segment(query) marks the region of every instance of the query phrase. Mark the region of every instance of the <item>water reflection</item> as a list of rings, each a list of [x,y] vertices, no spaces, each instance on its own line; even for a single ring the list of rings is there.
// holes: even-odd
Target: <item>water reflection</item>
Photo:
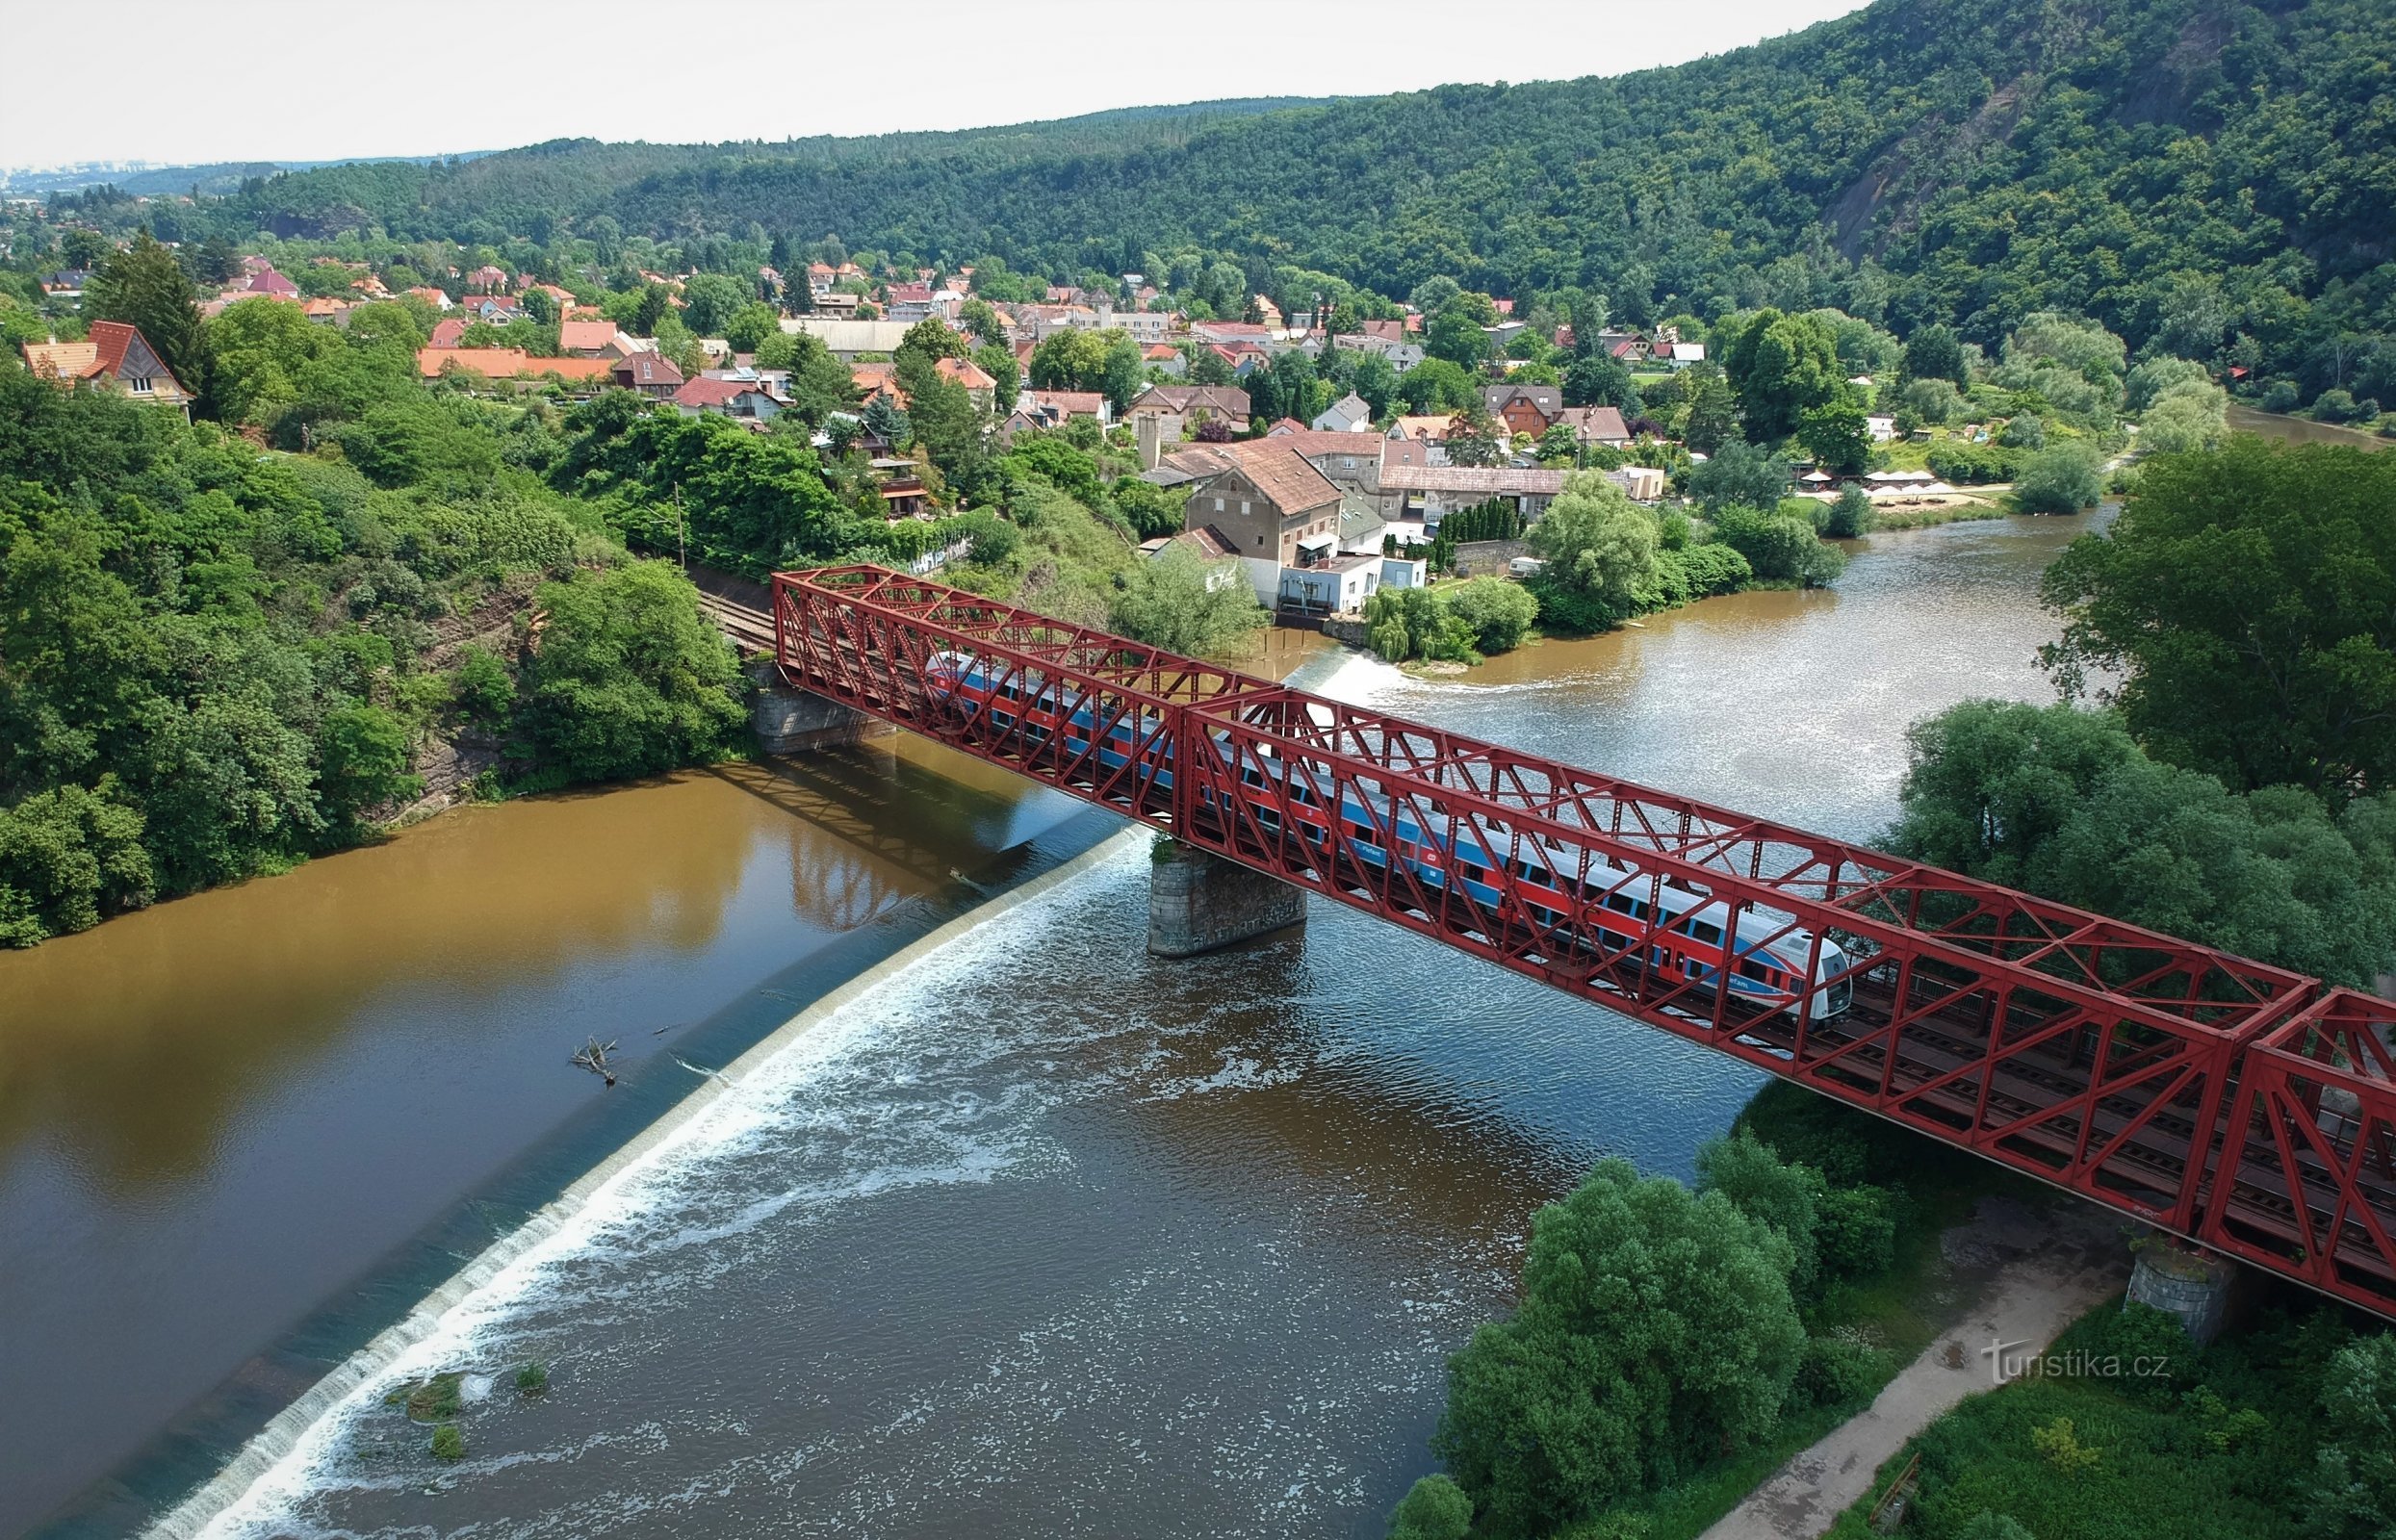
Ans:
[[[918,742],[814,758],[795,816],[769,766],[693,772],[605,792],[460,808],[374,847],[314,861],[285,876],[196,895],[0,960],[0,1533],[12,1533],[95,1477],[160,1424],[605,1090],[564,1061],[586,1034],[617,1038],[628,1075],[672,1065],[683,1030],[908,897],[988,868],[999,838],[1065,815],[1062,800]],[[922,809],[862,842],[876,808]]]

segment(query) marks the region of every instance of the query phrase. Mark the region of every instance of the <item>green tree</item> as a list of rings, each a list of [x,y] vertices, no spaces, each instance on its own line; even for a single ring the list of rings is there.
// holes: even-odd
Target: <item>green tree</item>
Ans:
[[[769,304],[754,300],[744,304],[725,321],[724,337],[734,352],[755,354],[769,338],[779,333],[780,320],[778,312]]]
[[[327,713],[318,732],[321,803],[328,816],[338,821],[354,821],[362,811],[419,794],[423,781],[409,771],[410,756],[407,731],[393,714],[379,706],[365,705],[341,707]]]
[[[1764,510],[1733,504],[1713,512],[1715,537],[1746,558],[1755,577],[1768,580],[1794,581],[1808,587],[1826,585],[1843,572],[1844,558],[1840,550],[1821,541],[1811,518],[1781,510],[1777,505]]]
[[[2158,757],[2217,776],[2234,789],[2289,783],[2335,797],[2396,784],[2396,526],[2384,515],[2396,502],[2396,460],[2338,446],[2279,447],[2238,436],[2209,454],[2159,457],[2146,466],[2136,497],[2104,533],[2074,540],[2042,581],[2042,598],[2065,619],[2064,636],[2044,657],[2068,695],[2085,694],[2093,676],[2119,675],[2118,705],[2133,736]]]
[[[1705,462],[1691,469],[1688,478],[1689,493],[1710,516],[1717,515],[1724,507],[1741,506],[1753,509],[1776,509],[1791,483],[1789,463],[1777,454],[1734,439],[1725,443]]]
[[[652,773],[723,753],[745,719],[736,666],[728,644],[698,613],[694,587],[668,562],[641,561],[542,587],[537,600],[550,620],[525,671],[524,697],[530,730],[546,760],[576,781],[604,781]]]
[[[186,391],[203,394],[208,384],[206,344],[193,288],[173,256],[143,228],[128,248],[114,254],[88,281],[83,307],[89,319],[124,321],[136,326]]]
[[[1019,396],[1020,384],[1020,367],[1012,349],[1002,344],[987,344],[974,349],[973,360],[993,380],[992,404],[994,415],[1002,420],[1013,412]]]
[[[1854,538],[1869,531],[1874,522],[1874,512],[1870,498],[1859,487],[1851,484],[1842,489],[1837,499],[1827,507],[1820,531],[1827,537],[1837,539]]]
[[[1756,313],[1733,335],[1723,364],[1739,401],[1749,439],[1758,444],[1772,445],[1796,431],[1808,412],[1834,402],[1846,376],[1839,363],[1835,338],[1830,328],[1815,316],[1790,316],[1768,309]]]
[[[2355,1341],[2332,1357],[2320,1399],[2329,1438],[2318,1450],[2312,1476],[2302,1483],[2301,1532],[2317,1540],[2377,1540],[2396,1528],[2396,1335],[2383,1331]]]
[[[1113,629],[1167,651],[1198,657],[1231,653],[1249,634],[1271,620],[1237,562],[1209,562],[1185,546],[1173,545],[1154,559],[1137,563],[1124,575],[1123,585],[1109,603]]]
[[[1670,1178],[1641,1178],[1626,1161],[1607,1160],[1570,1196],[1535,1215],[1519,1312],[1510,1321],[1483,1326],[1450,1364],[1448,1403],[1433,1447],[1495,1531],[1537,1533],[1578,1521],[1611,1500],[1678,1479],[1709,1460],[1752,1447],[1773,1432],[1805,1338],[1789,1289],[1791,1249],[1784,1236],[1743,1215],[1720,1193],[1696,1195]]]
[[[1033,388],[1043,390],[1095,391],[1104,386],[1109,343],[1096,332],[1082,328],[1056,331],[1034,346],[1027,369]]]
[[[1804,1166],[1786,1162],[1745,1129],[1710,1142],[1698,1149],[1698,1193],[1721,1193],[1743,1216],[1767,1225],[1789,1243],[1792,1258],[1789,1277],[1791,1291],[1801,1299],[1813,1290],[1818,1270],[1817,1232],[1820,1223],[1819,1207],[1827,1192],[1819,1173]]]
[[[268,424],[301,397],[301,382],[314,365],[332,359],[344,346],[339,332],[312,324],[296,306],[260,298],[232,303],[208,324],[206,335],[211,360],[210,383],[216,414],[227,422]]]
[[[1474,630],[1476,651],[1488,655],[1512,650],[1522,644],[1538,615],[1538,603],[1533,594],[1519,583],[1484,575],[1439,592],[1449,609]]]
[[[51,936],[85,930],[112,914],[147,905],[155,891],[150,859],[142,842],[145,823],[141,812],[121,800],[114,778],[103,776],[94,790],[71,784],[29,796],[12,808],[0,808],[0,945],[29,947]]]
[[[721,337],[731,320],[753,298],[748,290],[737,280],[726,274],[702,271],[684,281],[683,321],[694,335],[701,337]]]
[[[1960,389],[1969,384],[1962,346],[1954,330],[1945,324],[1935,322],[1916,329],[1905,342],[1904,373],[1908,381],[1945,380]]]
[[[1842,475],[1859,475],[1870,464],[1871,440],[1865,411],[1851,391],[1842,389],[1832,400],[1806,410],[1800,418],[1797,429],[1798,440],[1825,471]]]
[[[1566,628],[1588,630],[1606,629],[1636,612],[1635,591],[1655,580],[1658,570],[1659,529],[1655,516],[1632,503],[1621,487],[1595,471],[1568,475],[1558,497],[1526,535],[1529,546],[1544,562],[1533,582],[1540,612]]]
[[[1397,393],[1409,415],[1436,415],[1481,408],[1481,393],[1470,374],[1458,366],[1445,359],[1428,359],[1398,378]]]
[[[982,442],[982,421],[965,386],[939,372],[935,356],[907,346],[896,356],[894,376],[910,401],[906,420],[915,438],[954,489],[964,492],[978,488],[986,458]]]
[[[1694,366],[1683,374],[1687,400],[1682,431],[1683,440],[1692,452],[1716,456],[1739,439],[1739,422],[1736,398],[1728,378],[1717,366],[1708,363]]]
[[[2211,777],[2160,764],[2141,753],[2116,717],[2061,705],[2041,708],[2016,703],[1967,702],[1914,726],[1899,821],[1883,838],[1900,854],[2320,977],[2353,983],[2367,981],[2396,955],[2396,802],[2385,796],[2357,800],[2335,818],[2317,797],[2285,784],[2235,795]]]
[[[2095,505],[2102,494],[2102,469],[2098,453],[2080,442],[2061,443],[2032,454],[2016,478],[2011,503],[2019,513],[2074,514]]]
[[[2142,454],[2182,453],[2217,448],[2227,435],[2227,394],[2208,380],[2177,383],[2164,390],[2150,405],[2141,424],[2137,444]]]
[[[1473,1515],[1472,1502],[1451,1478],[1441,1474],[1419,1477],[1392,1513],[1388,1540],[1469,1540]]]

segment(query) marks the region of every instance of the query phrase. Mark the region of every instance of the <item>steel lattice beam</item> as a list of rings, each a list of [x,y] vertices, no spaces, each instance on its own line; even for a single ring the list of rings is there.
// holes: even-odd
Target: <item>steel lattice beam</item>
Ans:
[[[1852,844],[1355,706],[878,568],[854,566],[775,577],[776,654],[786,680],[1137,819],[1214,852],[2378,1311],[2396,1312],[2396,1089],[2388,1044],[2396,1005],[2323,990],[2303,976]],[[1446,843],[1467,829],[1502,860],[1532,851],[1556,873],[1652,900],[1670,886],[1788,936],[1836,941],[1849,963],[1808,997],[1847,986],[1850,1008],[1827,1018],[1741,999],[1719,969],[1711,981],[1666,969],[1652,930],[1591,902],[1541,920],[1510,892],[1490,907],[1340,838],[1307,834],[1309,809],[1364,808],[1381,851],[1394,850],[1401,816]],[[1099,729],[1078,752],[1018,716],[967,709],[926,685],[926,671],[941,652],[971,654],[992,680],[1090,710]],[[1103,765],[1096,742],[1120,725],[1141,748],[1129,764]]]

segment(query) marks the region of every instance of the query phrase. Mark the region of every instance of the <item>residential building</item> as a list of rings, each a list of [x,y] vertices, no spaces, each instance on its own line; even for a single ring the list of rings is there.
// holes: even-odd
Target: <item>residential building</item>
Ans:
[[[1577,441],[1584,446],[1622,447],[1629,445],[1632,436],[1619,409],[1610,406],[1563,407],[1560,420],[1573,428]]]
[[[559,322],[559,348],[566,354],[596,358],[605,352],[610,342],[619,335],[618,323],[607,320],[564,320]]]
[[[25,343],[23,352],[28,371],[67,385],[88,381],[137,399],[172,407],[189,420],[192,396],[160,358],[137,326],[124,322],[98,320],[89,325],[87,339],[78,343]]]
[[[1500,422],[1509,434],[1526,435],[1535,440],[1559,419],[1564,410],[1559,388],[1548,385],[1498,384],[1483,389],[1484,406],[1490,416]]]
[[[891,321],[859,321],[817,315],[783,319],[779,325],[787,335],[810,334],[818,338],[835,357],[845,363],[852,362],[862,353],[894,353],[905,338],[909,323]]]
[[[1166,343],[1151,343],[1143,349],[1143,361],[1146,366],[1177,378],[1187,374],[1187,362],[1178,349]]]
[[[671,398],[685,383],[684,377],[673,362],[655,351],[644,351],[617,361],[610,371],[617,385],[658,399]]]
[[[428,347],[438,349],[455,348],[459,346],[463,335],[470,323],[462,318],[449,317],[436,321],[427,341]]]
[[[1380,489],[1395,501],[1394,513],[1402,520],[1419,511],[1428,531],[1434,533],[1443,514],[1496,499],[1511,501],[1527,523],[1536,519],[1561,489],[1565,472],[1532,468],[1421,467],[1384,462],[1380,470]]]
[[[1326,565],[1337,554],[1340,490],[1291,446],[1272,439],[1190,449],[1172,457],[1174,461],[1211,464],[1212,473],[1197,484],[1184,508],[1185,529],[1212,525],[1239,554],[1261,603],[1278,605],[1284,572]]]
[[[1453,422],[1450,415],[1403,415],[1395,418],[1383,436],[1382,465],[1441,466],[1448,464],[1445,442]]]
[[[464,289],[471,294],[504,294],[510,286],[509,276],[505,270],[495,266],[485,265],[468,273],[464,280]]]
[[[1372,407],[1360,397],[1351,391],[1316,417],[1310,426],[1316,430],[1348,433],[1370,428],[1373,419]]]
[[[758,382],[703,377],[684,382],[670,398],[678,410],[686,417],[713,413],[760,424],[772,421],[787,404],[770,390]]]
[[[1112,405],[1103,394],[1095,392],[1032,391],[1021,392],[1017,410],[1019,416],[1028,410],[1038,421],[1037,425],[1056,425],[1075,417],[1090,417],[1104,426],[1112,423]]]
[[[1674,370],[1684,369],[1693,364],[1706,361],[1705,345],[1676,342],[1670,345],[1669,364]]]
[[[1167,442],[1178,441],[1201,423],[1211,420],[1223,421],[1234,434],[1244,434],[1248,429],[1251,399],[1246,390],[1224,386],[1170,386],[1158,384],[1148,386],[1131,404],[1125,416],[1133,421],[1145,417],[1157,417],[1161,438]]]

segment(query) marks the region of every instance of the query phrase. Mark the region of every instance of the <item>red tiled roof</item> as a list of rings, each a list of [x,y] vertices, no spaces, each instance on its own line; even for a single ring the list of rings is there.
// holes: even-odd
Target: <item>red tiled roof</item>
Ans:
[[[448,367],[492,378],[507,378],[523,372],[529,356],[521,348],[437,348],[428,346],[418,351],[419,373],[428,379],[437,378]]]
[[[95,321],[88,327],[88,338],[95,346],[95,372],[115,375],[121,369],[127,348],[138,333],[137,328],[130,323],[109,321]]]
[[[1285,440],[1258,439],[1213,448],[1227,468],[1236,468],[1287,516],[1337,501],[1339,490]]]
[[[611,372],[621,379],[629,378],[629,383],[634,387],[671,385],[679,388],[683,382],[683,377],[678,367],[670,360],[656,352],[639,352],[616,363]]]
[[[605,346],[618,333],[617,323],[608,320],[589,321],[567,320],[560,321],[559,346],[566,351],[597,350]]]
[[[428,339],[427,346],[432,348],[455,348],[468,327],[469,322],[462,319],[449,318],[436,322]]]
[[[298,289],[295,282],[269,266],[254,275],[246,287],[251,293],[270,294],[281,296],[297,296]]]
[[[1085,415],[1097,417],[1103,410],[1105,398],[1102,393],[1089,392],[1038,391],[1025,391],[1021,398],[1025,403],[1044,406],[1064,416]]]
[[[700,408],[727,406],[743,395],[753,392],[771,396],[760,382],[708,378],[703,376],[685,382],[672,398],[676,404]]]

